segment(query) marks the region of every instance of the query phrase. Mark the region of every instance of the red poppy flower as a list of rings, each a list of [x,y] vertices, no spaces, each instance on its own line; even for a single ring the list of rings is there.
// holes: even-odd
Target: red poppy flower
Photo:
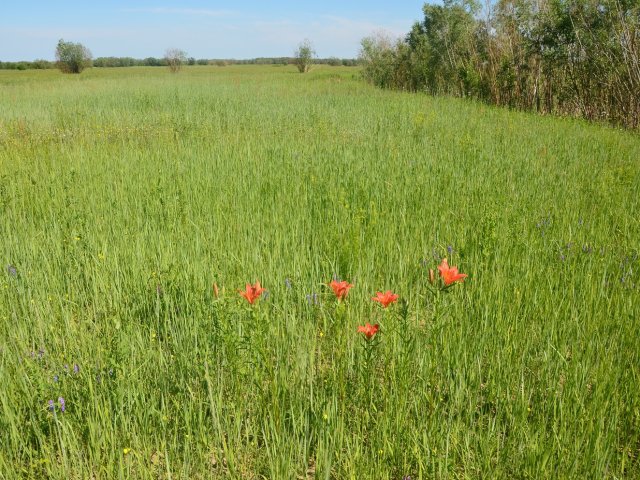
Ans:
[[[459,273],[457,266],[449,267],[448,262],[446,258],[444,258],[438,268],[438,269],[446,287],[456,282],[461,282],[469,275]]]
[[[366,323],[365,326],[358,326],[358,327],[357,331],[364,334],[367,340],[370,340],[379,330],[379,324],[371,325],[370,323]]]
[[[266,289],[262,288],[258,280],[253,286],[247,283],[245,289],[245,291],[239,290],[240,295],[244,297],[250,304],[254,304],[255,300],[259,298]]]
[[[385,293],[379,292],[376,293],[376,297],[372,297],[372,300],[378,302],[385,308],[386,308],[392,303],[396,302],[400,296],[391,292],[393,291],[388,290]]]
[[[333,289],[334,293],[339,300],[343,299],[347,296],[349,289],[355,285],[349,283],[346,281],[339,281],[334,280],[328,285]]]

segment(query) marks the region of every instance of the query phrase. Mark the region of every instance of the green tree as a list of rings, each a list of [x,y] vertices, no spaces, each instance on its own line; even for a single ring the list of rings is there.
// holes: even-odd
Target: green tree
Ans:
[[[81,73],[84,68],[91,66],[92,54],[86,47],[79,43],[66,42],[62,39],[60,39],[57,45],[56,52],[56,59],[58,68],[65,73]]]
[[[172,73],[176,73],[180,70],[182,66],[187,60],[187,53],[179,49],[171,48],[166,51],[165,56],[166,63]]]
[[[394,88],[398,86],[394,84],[393,79],[396,71],[397,45],[389,35],[383,31],[378,31],[368,37],[362,39],[359,55],[359,61],[363,65],[362,74],[365,79],[380,87],[387,88]]]
[[[316,53],[310,40],[306,39],[300,43],[294,55],[295,59],[295,63],[300,73],[304,73],[308,72],[313,62]]]

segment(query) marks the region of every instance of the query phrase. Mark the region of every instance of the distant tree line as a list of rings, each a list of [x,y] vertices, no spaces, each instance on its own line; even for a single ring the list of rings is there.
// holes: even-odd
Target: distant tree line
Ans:
[[[475,98],[493,104],[541,112],[574,115],[593,120],[604,120],[631,128],[640,128],[640,0],[499,0],[482,5],[475,0],[444,0],[442,5],[425,4],[423,8],[424,19],[416,23],[404,39],[394,41],[380,32],[362,41],[360,57],[365,78],[378,86],[383,87]]]
[[[39,69],[45,69],[56,68],[56,62],[46,60],[38,60],[30,61],[4,62],[0,61],[0,69],[9,70],[16,70]]]
[[[219,66],[236,65],[295,65],[298,60],[294,57],[262,57],[250,59],[197,59],[190,57],[186,59],[185,65],[215,65]],[[143,59],[136,59],[128,57],[99,57],[93,60],[93,67],[117,67],[140,66],[168,66],[166,58],[157,58],[151,57]],[[314,58],[313,64],[323,64],[335,66],[356,66],[358,63],[357,59],[343,59],[333,57],[321,59]]]
[[[197,59],[190,57],[184,62],[188,65],[214,65],[219,66],[252,64],[253,65],[295,65],[297,60],[295,57],[269,57],[249,59]],[[144,66],[153,66],[168,67],[167,58],[160,58],[150,57],[143,59],[137,59],[130,57],[98,57],[92,60],[93,67],[121,67]],[[57,63],[45,60],[36,60],[34,61],[4,62],[0,61],[0,69],[13,70],[42,69],[57,68]],[[335,66],[356,66],[359,62],[355,59],[344,59],[333,57],[321,59],[314,58],[313,63]]]

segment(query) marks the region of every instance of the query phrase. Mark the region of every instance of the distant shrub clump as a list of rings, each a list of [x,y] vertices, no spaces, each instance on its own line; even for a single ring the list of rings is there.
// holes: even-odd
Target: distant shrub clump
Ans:
[[[56,60],[58,68],[65,73],[72,73],[79,74],[86,68],[91,66],[92,56],[91,51],[80,43],[66,42],[62,39],[60,39],[57,45],[56,52]]]

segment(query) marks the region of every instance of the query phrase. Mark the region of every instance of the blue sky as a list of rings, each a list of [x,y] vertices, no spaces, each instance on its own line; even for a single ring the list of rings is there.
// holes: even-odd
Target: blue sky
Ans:
[[[380,29],[398,36],[405,34],[420,16],[424,1],[412,0],[383,1],[379,0],[271,1],[217,1],[189,0],[180,2],[168,0],[144,0],[96,2],[90,1],[0,0],[0,61],[53,59],[57,40],[63,38],[68,41],[80,42],[90,49],[95,57],[103,56],[162,57],[167,48],[179,48],[196,58],[250,58],[264,56],[287,56],[292,54],[298,44],[306,37],[312,41],[319,57],[356,57],[360,39]]]

